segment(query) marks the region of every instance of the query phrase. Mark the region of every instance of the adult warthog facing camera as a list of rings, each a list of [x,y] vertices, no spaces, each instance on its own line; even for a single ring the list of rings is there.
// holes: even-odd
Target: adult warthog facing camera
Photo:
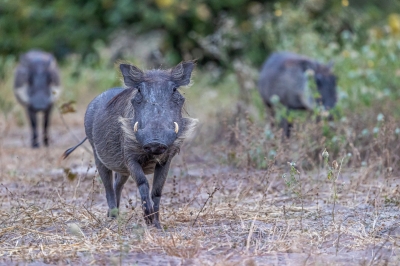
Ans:
[[[304,56],[288,52],[276,52],[269,57],[264,64],[261,71],[258,84],[259,91],[264,102],[274,117],[274,104],[279,101],[283,105],[289,110],[307,110],[312,111],[316,105],[321,105],[325,110],[329,110],[333,108],[337,102],[336,89],[336,77],[332,72],[332,63],[325,65]],[[307,71],[312,70],[314,74],[314,78],[318,92],[320,96],[314,99],[311,95],[307,95],[308,89],[308,82]],[[285,118],[282,122],[285,135],[289,138],[291,125]]]
[[[120,204],[121,192],[129,176],[134,178],[139,190],[146,223],[160,228],[159,215],[159,208],[162,191],[172,159],[179,151],[183,141],[190,135],[197,123],[197,119],[183,118],[182,113],[185,99],[177,89],[181,86],[187,86],[190,82],[191,74],[194,67],[194,62],[186,61],[169,70],[153,70],[143,71],[133,65],[121,64],[120,67],[126,88],[114,88],[106,91],[99,95],[89,104],[85,116],[85,126],[86,138],[76,146],[67,150],[64,154],[64,159],[88,138],[92,146],[96,165],[105,188],[108,205],[108,217],[117,217]],[[154,173],[153,183],[150,200],[149,191],[149,185],[145,175]],[[111,171],[115,171],[114,180]]]
[[[37,127],[37,112],[44,112],[43,140],[44,146],[48,146],[48,130],[50,119],[50,114],[54,103],[58,97],[61,91],[60,84],[59,71],[57,67],[57,63],[54,57],[48,53],[36,50],[33,50],[21,55],[15,72],[14,87],[14,93],[18,101],[26,108],[30,122],[32,131],[32,135],[31,144],[33,148],[39,147]]]

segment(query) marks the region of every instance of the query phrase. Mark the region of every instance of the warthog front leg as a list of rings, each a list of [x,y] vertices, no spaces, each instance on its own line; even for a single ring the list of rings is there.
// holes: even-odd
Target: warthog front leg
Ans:
[[[98,159],[96,153],[95,154],[95,160],[96,166],[100,176],[106,192],[106,197],[109,209],[107,215],[114,218],[118,215],[117,207],[115,193],[113,186],[113,178],[112,171],[104,166],[102,162]]]
[[[29,109],[27,110],[31,126],[32,134],[31,142],[32,148],[36,148],[40,146],[39,145],[37,138],[38,138],[37,127],[37,118],[36,111],[31,108],[27,108]]]
[[[48,146],[48,129],[50,122],[50,115],[52,110],[52,106],[51,106],[44,112],[44,116],[43,133],[43,141],[45,146]]]
[[[129,168],[131,173],[131,175],[135,180],[141,196],[141,200],[142,206],[144,212],[144,216],[145,220],[148,225],[152,223],[153,221],[153,209],[149,193],[149,186],[148,181],[145,175],[141,166],[137,161],[131,160],[129,164]]]
[[[162,194],[163,187],[165,183],[168,173],[170,166],[170,164],[171,160],[169,160],[163,165],[156,164],[155,170],[151,195],[154,205],[154,225],[159,229],[161,229],[161,227],[159,219],[159,211],[160,201]]]
[[[293,126],[293,124],[289,122],[286,118],[282,118],[281,122],[281,126],[283,129],[283,133],[286,138],[290,138],[291,133]]]
[[[286,109],[286,117],[281,118],[281,126],[283,129],[282,141],[286,136],[286,138],[290,138],[291,133],[293,126],[294,125],[290,122],[289,122],[287,118],[289,118],[290,114],[290,110],[288,109]]]

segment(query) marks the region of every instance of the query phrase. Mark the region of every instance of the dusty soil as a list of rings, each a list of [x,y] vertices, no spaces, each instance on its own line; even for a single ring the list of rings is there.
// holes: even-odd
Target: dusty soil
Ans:
[[[83,112],[64,115],[66,127],[55,111],[52,121],[50,147],[31,150],[30,145],[30,135],[27,125],[20,127],[10,118],[1,118],[0,159],[0,265],[41,265],[45,264],[58,265],[72,264],[117,265],[400,265],[400,213],[399,208],[398,177],[390,174],[378,176],[369,173],[367,168],[341,170],[336,182],[337,188],[335,205],[333,199],[333,182],[327,179],[325,170],[301,173],[294,188],[286,184],[281,174],[289,173],[288,167],[271,164],[269,170],[234,169],[219,163],[218,158],[204,157],[196,151],[208,148],[198,145],[194,147],[187,145],[173,163],[162,197],[162,222],[164,229],[160,230],[144,225],[137,188],[133,180],[128,181],[123,191],[121,215],[119,219],[111,220],[106,217],[107,206],[103,186],[94,168],[91,154],[81,147],[65,161],[60,159],[64,150],[78,143],[74,136],[84,138]]]

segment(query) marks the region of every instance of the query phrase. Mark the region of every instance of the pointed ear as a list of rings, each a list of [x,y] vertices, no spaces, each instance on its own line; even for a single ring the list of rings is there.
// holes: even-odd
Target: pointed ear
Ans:
[[[182,62],[177,65],[176,67],[171,70],[171,74],[172,78],[177,85],[180,86],[185,86],[189,84],[190,83],[191,75],[195,65],[195,61],[185,61],[187,62]]]
[[[126,87],[131,88],[136,88],[140,82],[141,83],[143,81],[143,77],[144,75],[143,71],[136,67],[137,66],[126,64],[120,64],[120,69],[124,79],[124,83]]]

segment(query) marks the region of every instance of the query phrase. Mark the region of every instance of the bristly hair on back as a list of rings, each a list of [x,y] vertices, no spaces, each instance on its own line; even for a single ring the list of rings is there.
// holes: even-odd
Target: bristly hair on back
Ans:
[[[110,100],[109,101],[107,104],[106,108],[110,108],[114,106],[116,104],[122,101],[128,97],[136,90],[138,90],[135,88],[126,88],[121,92],[119,93]]]

